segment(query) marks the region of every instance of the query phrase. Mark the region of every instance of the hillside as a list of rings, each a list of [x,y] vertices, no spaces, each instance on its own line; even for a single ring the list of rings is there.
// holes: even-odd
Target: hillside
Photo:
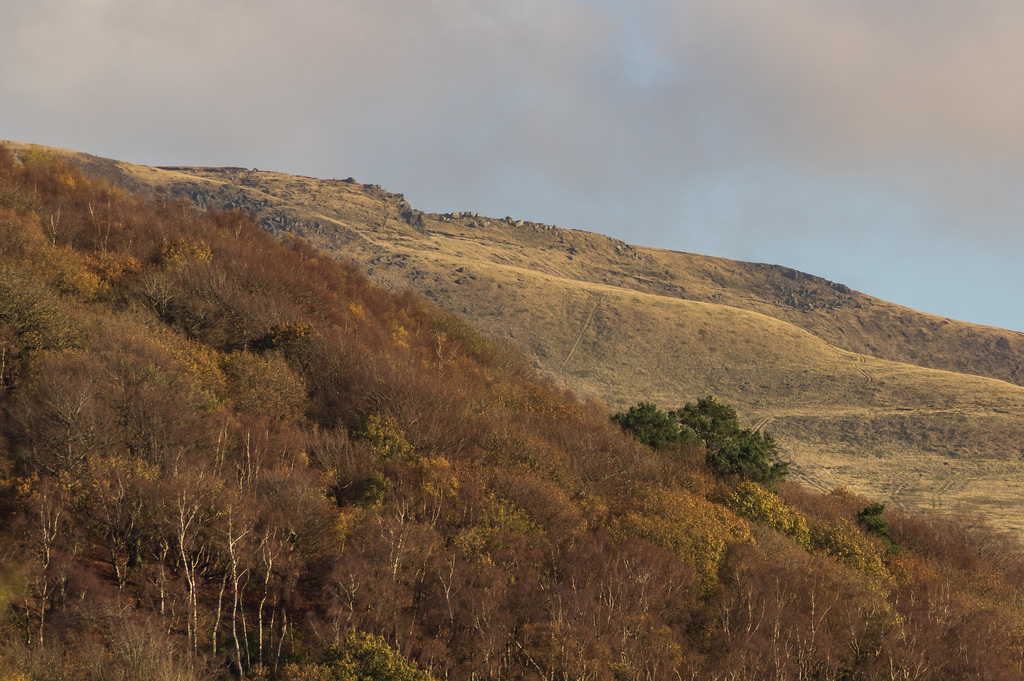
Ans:
[[[130,188],[184,197],[195,205],[245,209],[273,234],[294,233],[343,260],[351,259],[376,282],[396,290],[418,290],[494,337],[510,339],[541,368],[581,395],[600,398],[616,410],[646,399],[671,408],[709,393],[737,406],[748,424],[769,428],[779,440],[798,480],[823,491],[839,486],[915,509],[980,511],[1003,527],[1024,531],[1024,470],[1021,466],[1024,334],[939,318],[867,296],[839,284],[781,267],[633,246],[596,234],[474,214],[423,214],[398,195],[350,180],[322,180],[240,168],[149,168],[61,151],[84,171]]]
[[[414,293],[393,294],[373,284],[351,263],[338,263],[293,236],[277,241],[243,215],[132,194],[36,150],[18,158],[0,148],[0,679],[357,681],[460,679],[644,679],[1024,678],[1024,548],[1017,539],[970,518],[913,516],[842,489],[821,493],[786,479],[769,488],[714,466],[704,445],[679,442],[656,450],[637,443],[612,422],[603,402],[582,401],[543,378],[514,348],[484,337],[461,319]],[[693,314],[738,314],[735,325],[781,326],[790,343],[830,358],[825,341],[760,314],[681,300]],[[899,382],[906,365],[878,361],[872,382]],[[940,371],[916,387],[942,392]],[[1010,384],[978,378],[979,393]]]

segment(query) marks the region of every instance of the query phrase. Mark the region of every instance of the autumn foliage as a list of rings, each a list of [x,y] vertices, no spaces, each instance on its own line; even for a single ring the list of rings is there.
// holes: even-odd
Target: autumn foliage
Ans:
[[[238,212],[198,211],[163,197],[138,197],[86,177],[38,152],[19,159],[0,152],[0,679],[596,679],[1017,679],[1024,676],[1024,555],[1019,544],[968,518],[926,518],[887,511],[868,527],[857,515],[871,503],[839,489],[824,495],[785,481],[770,488],[713,470],[697,446],[653,449],[622,433],[601,403],[579,401],[536,374],[517,352],[487,339],[418,296],[383,292],[351,266],[325,258],[296,238],[277,242]]]

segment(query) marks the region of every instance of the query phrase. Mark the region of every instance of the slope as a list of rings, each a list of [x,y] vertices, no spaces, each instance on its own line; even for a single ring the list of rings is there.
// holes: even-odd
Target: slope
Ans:
[[[784,268],[632,246],[603,236],[512,219],[493,219],[469,213],[427,214],[414,210],[400,195],[350,180],[322,180],[237,168],[148,168],[65,153],[68,158],[119,184],[185,197],[194,204],[251,211],[270,232],[299,234],[318,248],[355,262],[379,284],[420,291],[493,336],[508,338],[527,351],[541,369],[555,375],[580,395],[600,397],[617,410],[644,399],[672,407],[711,392],[736,406],[747,421],[774,431],[798,478],[821,490],[843,485],[865,494],[920,509],[980,510],[1006,528],[1023,529],[1024,474],[1019,467],[1024,335],[932,316],[866,296],[839,284]]]
[[[0,678],[99,681],[138,679],[262,679],[266,681],[522,678],[665,681],[675,679],[1024,678],[1024,547],[1010,536],[961,518],[924,518],[890,510],[844,490],[822,494],[785,480],[770,489],[707,465],[702,449],[682,443],[656,450],[640,445],[612,423],[601,402],[582,402],[539,376],[520,355],[416,294],[394,294],[373,285],[350,263],[340,264],[293,237],[277,241],[238,212],[200,211],[184,202],[149,200],[95,181],[46,154],[28,154],[21,163],[0,146]],[[1008,403],[1016,394],[981,378],[953,394],[942,371],[903,380],[904,365],[857,358],[783,322],[748,311],[544,275],[574,295],[581,325],[557,351],[566,367],[587,355],[587,330],[600,327],[605,309],[660,311],[691,335],[703,323],[712,335],[724,333],[753,364],[802,354],[808,373],[834,379],[839,406],[869,386],[891,381],[946,396],[941,408]],[[886,392],[910,404],[926,399],[902,387]],[[816,405],[792,395],[793,416]],[[506,282],[524,272],[509,266]]]

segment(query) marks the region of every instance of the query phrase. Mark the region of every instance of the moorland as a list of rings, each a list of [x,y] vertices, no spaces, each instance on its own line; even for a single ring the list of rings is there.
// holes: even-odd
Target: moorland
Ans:
[[[506,217],[485,217],[469,210],[436,215],[414,209],[401,195],[351,179],[325,180],[243,168],[146,167],[68,151],[50,150],[90,175],[151,196],[179,197],[200,208],[242,209],[273,235],[297,234],[320,251],[354,264],[374,282],[395,291],[414,290],[465,319],[488,336],[512,342],[542,371],[584,398],[601,399],[613,412],[647,400],[671,410],[709,393],[736,407],[746,425],[769,429],[777,437],[795,479],[822,492],[839,486],[910,509],[950,513],[980,513],[1002,528],[1024,531],[1024,482],[1019,434],[1024,428],[1024,334],[929,315],[859,293],[843,285],[777,265],[742,262],[631,245],[601,235]]]
[[[340,261],[293,232],[274,237],[244,211],[207,208],[160,191],[137,193],[38,148],[0,151],[0,679],[279,679],[283,681],[384,679],[1019,679],[1024,677],[1024,550],[1017,536],[974,514],[913,512],[841,486],[824,491],[803,483],[774,457],[773,413],[754,421],[711,397],[682,408],[660,443],[641,436],[635,425],[667,418],[658,408],[644,408],[640,419],[615,418],[605,401],[576,395],[511,341],[490,336],[416,291],[393,292],[373,282],[356,258]],[[962,430],[926,430],[935,445],[955,450],[958,434],[982,432],[971,420],[1001,413],[1016,388],[1010,380],[862,355],[768,314],[718,302],[666,297],[580,278],[575,295],[576,332],[548,346],[566,375],[599,347],[602,309],[626,311],[625,300],[667,305],[660,325],[680,315],[695,366],[712,368],[711,343],[730,344],[753,359],[728,374],[752,387],[795,380],[805,370],[835,383],[831,426],[800,393],[763,392],[785,417],[805,413],[806,439],[830,437],[843,422],[853,443],[871,436],[895,462],[924,422],[924,409],[911,407],[902,433],[883,409],[874,424],[841,400],[876,395],[965,413]],[[455,217],[411,215],[390,226],[425,249]],[[373,187],[353,186],[368,207],[399,199]],[[779,376],[757,366],[788,357],[802,366]],[[530,269],[506,263],[502,287]],[[780,335],[759,344],[745,333],[754,330]],[[856,294],[817,282],[864,305]],[[757,266],[718,263],[741,273]],[[708,355],[699,359],[700,323]]]

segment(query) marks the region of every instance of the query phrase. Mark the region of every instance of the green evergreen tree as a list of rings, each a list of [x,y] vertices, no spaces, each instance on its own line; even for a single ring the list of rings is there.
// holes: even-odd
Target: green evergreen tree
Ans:
[[[679,426],[676,421],[670,414],[660,410],[654,403],[642,402],[629,408],[627,412],[616,413],[611,419],[626,432],[642,443],[656,449],[681,441]]]
[[[725,477],[734,476],[768,485],[784,477],[788,471],[788,462],[779,461],[777,444],[771,433],[759,433],[751,429],[741,429],[735,408],[718,402],[712,395],[701,399],[695,404],[688,403],[682,408],[670,413],[678,423],[683,437],[688,432],[693,433],[706,448],[706,462],[716,474]]]

